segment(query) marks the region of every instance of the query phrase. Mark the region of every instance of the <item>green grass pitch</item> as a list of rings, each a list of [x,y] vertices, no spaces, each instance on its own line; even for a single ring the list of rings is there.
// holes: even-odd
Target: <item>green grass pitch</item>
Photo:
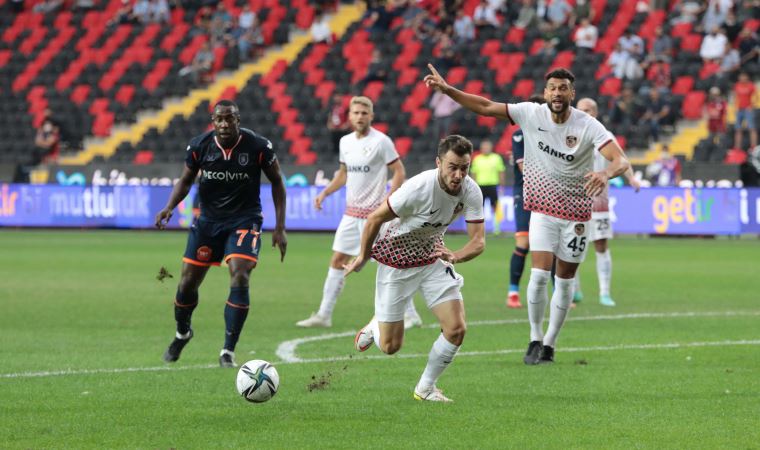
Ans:
[[[280,391],[268,404],[251,404],[238,397],[234,385],[236,371],[215,367],[223,338],[223,309],[228,283],[226,268],[212,269],[204,283],[193,321],[195,336],[176,365],[165,365],[160,358],[173,335],[173,301],[186,234],[181,232],[87,231],[1,231],[0,236],[0,448],[401,448],[674,449],[760,448],[760,255],[759,239],[617,239],[612,241],[614,309],[598,305],[593,250],[581,270],[586,300],[572,312],[559,339],[555,365],[527,367],[520,361],[528,340],[527,311],[505,309],[508,263],[514,241],[509,237],[489,238],[485,254],[456,268],[465,276],[464,295],[469,325],[462,351],[438,383],[454,404],[430,404],[413,401],[412,392],[438,331],[429,312],[416,300],[426,326],[409,331],[399,356],[382,356],[375,347],[361,355],[353,350],[353,332],[370,318],[373,310],[374,266],[350,277],[336,308],[332,329],[298,329],[293,324],[318,308],[333,235],[292,233],[286,261],[282,265],[266,234],[259,267],[252,273],[251,310],[237,350],[238,362],[262,358],[275,363],[281,378]],[[162,283],[155,278],[163,265],[175,277]],[[449,236],[446,243],[455,248],[464,243],[464,236]]]

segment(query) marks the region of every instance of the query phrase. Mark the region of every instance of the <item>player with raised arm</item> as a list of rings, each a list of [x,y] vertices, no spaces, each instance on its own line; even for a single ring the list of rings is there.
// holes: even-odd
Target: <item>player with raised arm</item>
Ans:
[[[520,300],[519,285],[524,269],[526,256],[529,251],[529,227],[531,212],[523,207],[523,184],[524,138],[522,130],[518,128],[512,136],[512,157],[513,171],[515,180],[513,186],[513,206],[516,226],[515,239],[516,246],[510,259],[510,281],[507,299],[507,307],[516,309],[522,307]],[[546,103],[542,96],[534,95],[529,100],[538,104]]]
[[[358,96],[351,99],[349,107],[349,119],[354,131],[342,137],[340,141],[339,160],[340,164],[336,175],[314,200],[314,207],[321,211],[323,199],[346,185],[346,209],[336,232],[333,244],[333,253],[323,289],[323,296],[318,312],[308,318],[295,323],[300,327],[331,327],[333,311],[338,297],[344,288],[344,273],[343,268],[351,258],[359,254],[362,230],[368,215],[382,203],[386,197],[386,187],[388,179],[388,167],[393,173],[390,189],[391,193],[397,190],[405,178],[405,170],[393,143],[389,137],[371,126],[374,115],[372,99],[362,96]],[[405,323],[408,327],[423,324],[411,301],[407,310]]]
[[[222,259],[229,265],[230,289],[224,312],[226,328],[225,338],[219,359],[220,367],[235,367],[234,351],[249,310],[249,280],[252,269],[256,267],[261,245],[262,208],[260,198],[261,171],[270,179],[276,216],[276,221],[272,236],[272,246],[278,246],[283,262],[287,246],[285,224],[286,194],[277,159],[271,143],[268,139],[250,130],[240,127],[240,114],[236,103],[223,99],[215,105],[211,118],[214,129],[192,139],[187,148],[183,173],[171,193],[166,207],[156,214],[155,225],[162,230],[170,219],[177,204],[185,198],[199,172],[200,215],[191,227],[183,259],[182,273],[174,303],[176,336],[162,357],[167,362],[174,362],[178,360],[183,349],[192,337],[191,316],[198,303],[198,289],[211,265],[220,265]]]
[[[541,105],[530,102],[511,104],[495,102],[483,97],[463,92],[447,84],[433,66],[429,65],[431,72],[424,80],[428,87],[440,90],[468,109],[480,115],[502,118],[519,125],[523,131],[525,142],[524,177],[524,207],[531,211],[529,243],[532,254],[532,269],[527,292],[530,329],[530,342],[524,360],[525,364],[553,363],[556,340],[572,303],[574,277],[578,266],[585,256],[593,198],[603,190],[609,179],[621,174],[630,167],[627,159],[611,133],[593,117],[570,106],[575,95],[573,74],[565,69],[557,69],[547,73],[544,95],[547,104]],[[556,255],[555,290],[550,303],[549,327],[544,335],[543,325],[550,271]],[[598,150],[611,164],[603,171],[593,172],[593,154]]]
[[[592,218],[589,233],[589,241],[594,243],[596,258],[596,266],[599,283],[599,300],[601,305],[613,307],[615,303],[610,294],[610,288],[612,272],[612,260],[607,241],[613,237],[613,232],[609,209],[609,187],[606,186],[598,196],[594,197],[592,209]],[[577,103],[577,108],[595,118],[598,114],[598,105],[592,98],[582,98]],[[610,162],[597,152],[594,156],[594,171],[604,171]],[[635,177],[630,166],[624,173],[625,177],[637,193],[640,188],[640,182]],[[583,299],[579,272],[577,272],[575,278],[574,294],[573,301],[577,303]]]
[[[436,386],[437,380],[456,355],[463,341],[466,329],[462,292],[463,278],[454,270],[454,265],[474,258],[483,252],[485,245],[485,233],[482,194],[476,182],[467,176],[472,156],[472,143],[462,136],[452,135],[440,140],[436,161],[437,169],[425,171],[407,181],[368,217],[362,237],[361,254],[346,266],[346,275],[359,270],[372,258],[378,262],[375,297],[375,316],[355,337],[355,347],[360,351],[366,351],[374,342],[385,354],[394,354],[401,348],[404,336],[403,315],[405,306],[419,290],[428,307],[439,321],[441,332],[430,351],[427,364],[414,391],[414,398],[418,400],[450,402]],[[460,215],[464,215],[469,240],[460,250],[452,251],[445,246],[443,237],[446,230]]]

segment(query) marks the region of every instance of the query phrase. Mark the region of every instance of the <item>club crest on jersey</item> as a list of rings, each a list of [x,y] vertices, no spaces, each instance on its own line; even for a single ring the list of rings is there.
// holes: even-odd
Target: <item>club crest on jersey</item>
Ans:
[[[464,204],[462,202],[458,202],[456,206],[453,211],[451,218],[448,222],[451,223],[455,220],[457,216],[461,213],[464,208]]]
[[[567,146],[572,148],[573,147],[578,143],[578,138],[575,136],[566,136],[566,144]]]
[[[249,160],[249,155],[246,153],[239,153],[238,156],[238,162],[241,166],[245,166],[248,164]]]
[[[574,230],[576,234],[576,235],[581,236],[584,234],[585,229],[585,225],[581,223],[579,223],[575,225]]]

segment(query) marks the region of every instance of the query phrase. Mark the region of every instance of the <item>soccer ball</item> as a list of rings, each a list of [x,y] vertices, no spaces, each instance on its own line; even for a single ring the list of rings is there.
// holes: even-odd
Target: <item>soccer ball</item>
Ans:
[[[238,393],[250,402],[259,403],[268,401],[275,395],[279,387],[279,375],[275,367],[267,361],[261,360],[251,360],[242,365],[237,373],[236,385]]]

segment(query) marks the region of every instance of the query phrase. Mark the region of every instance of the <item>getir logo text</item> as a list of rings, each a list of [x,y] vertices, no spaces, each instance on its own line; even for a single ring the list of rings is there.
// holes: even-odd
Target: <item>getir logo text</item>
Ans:
[[[671,197],[663,196],[659,196],[655,197],[652,206],[653,215],[656,220],[654,228],[657,233],[666,233],[672,224],[679,224],[684,223],[691,224],[705,222],[709,222],[712,217],[712,208],[715,200],[711,197],[703,198],[702,192],[698,191],[693,192],[691,189],[685,189],[682,194]]]

